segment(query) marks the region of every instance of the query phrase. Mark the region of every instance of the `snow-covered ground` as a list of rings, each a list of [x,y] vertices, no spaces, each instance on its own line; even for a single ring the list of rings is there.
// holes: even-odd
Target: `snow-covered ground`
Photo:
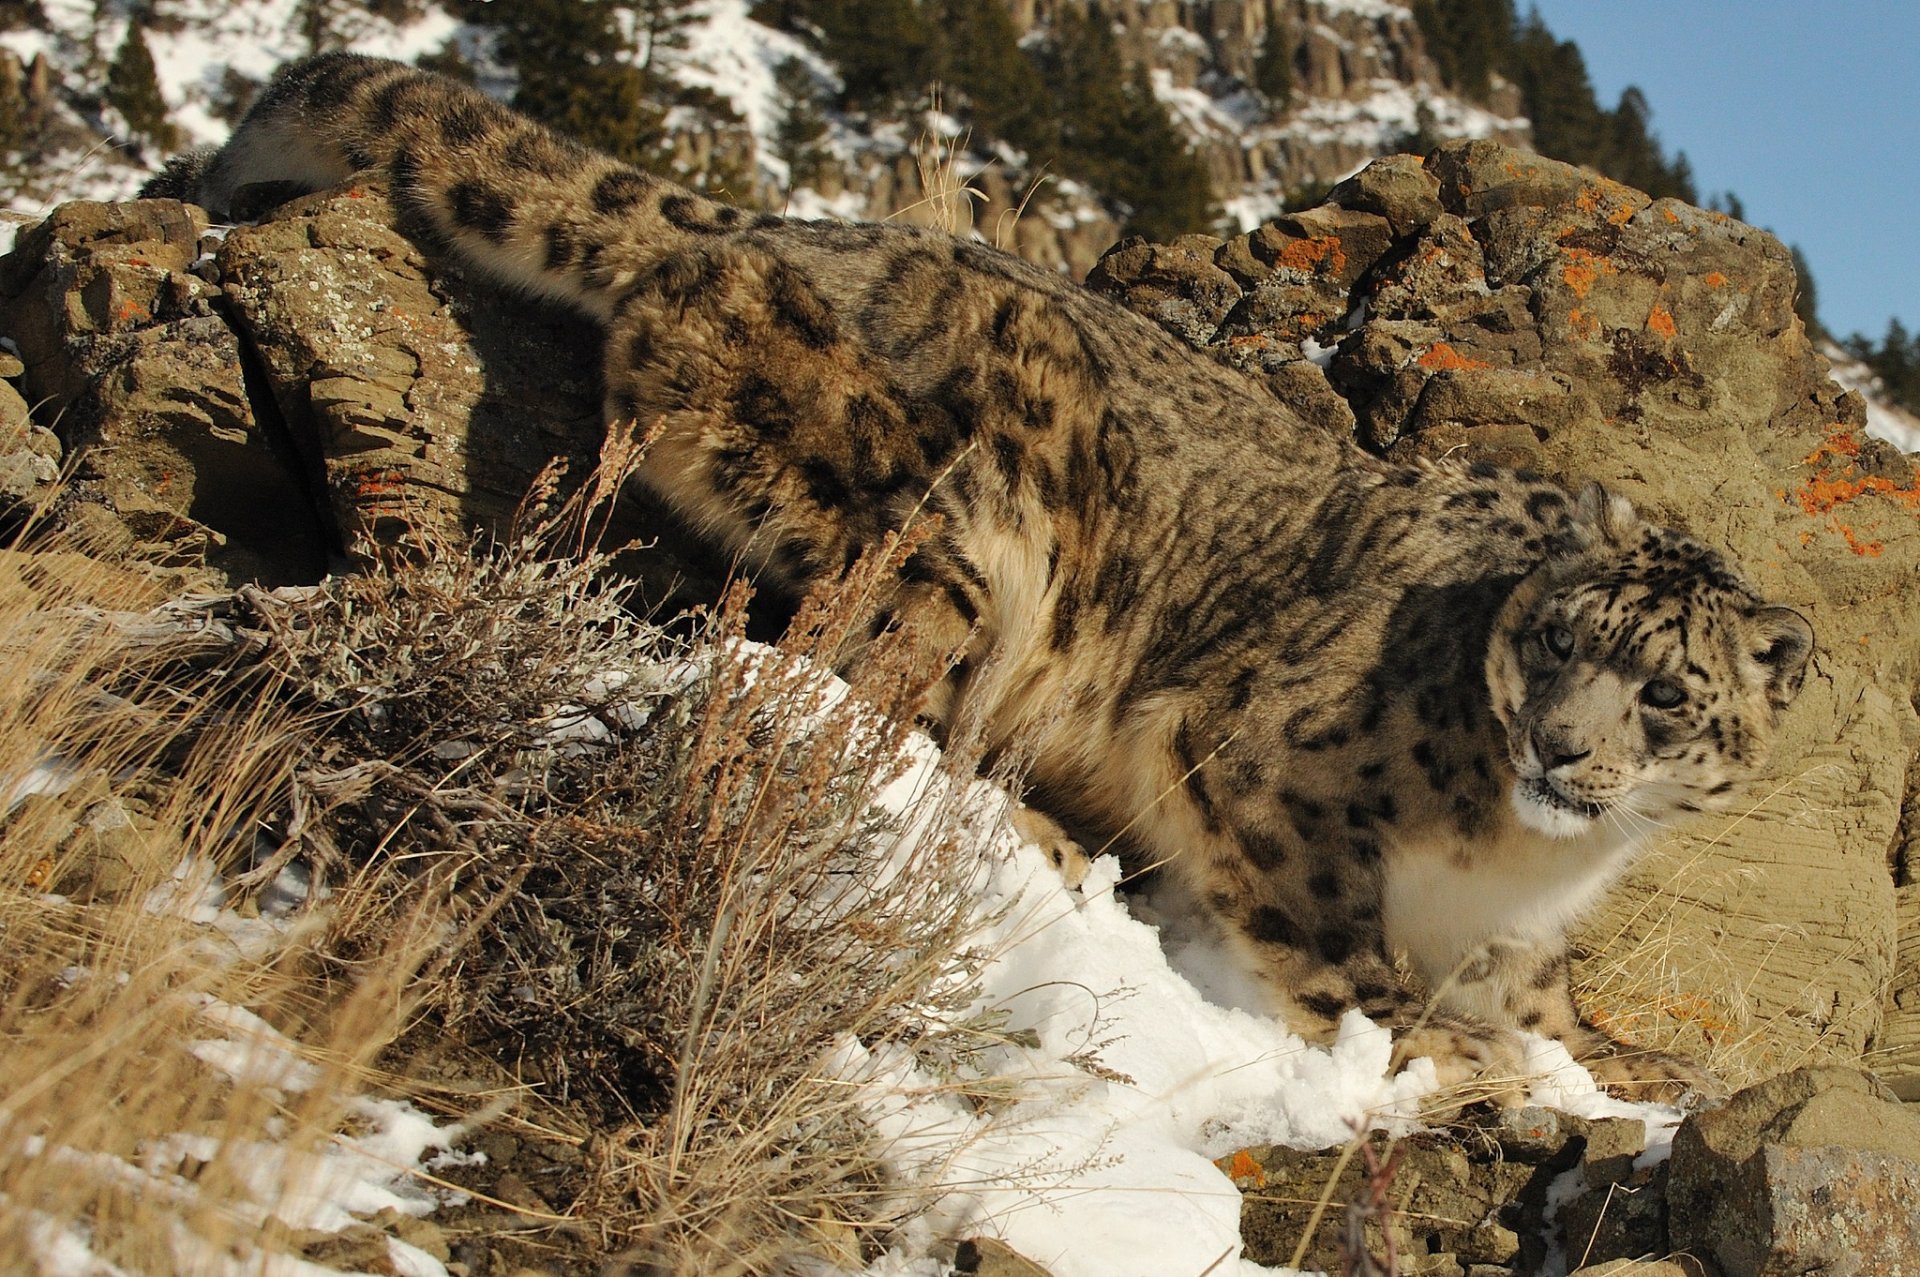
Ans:
[[[1224,941],[1169,885],[1145,897],[1118,895],[1123,868],[1104,855],[1078,892],[1068,890],[1042,854],[1001,825],[989,831],[997,861],[979,896],[980,946],[994,956],[981,976],[981,1009],[1002,1012],[1011,1038],[987,1063],[1007,1104],[983,1116],[902,1053],[876,1056],[849,1044],[839,1064],[867,1088],[874,1119],[894,1142],[903,1171],[956,1187],[871,1273],[875,1277],[939,1277],[948,1270],[925,1253],[933,1236],[995,1235],[1058,1277],[1147,1277],[1274,1272],[1240,1257],[1240,1193],[1212,1160],[1262,1142],[1310,1149],[1338,1145],[1366,1129],[1415,1130],[1419,1101],[1435,1089],[1430,1061],[1389,1076],[1390,1035],[1352,1011],[1332,1047],[1310,1045],[1263,1011],[1256,987]],[[1664,1106],[1627,1104],[1604,1095],[1559,1044],[1537,1039],[1529,1059],[1540,1075],[1533,1099],[1587,1116],[1630,1115],[1647,1120],[1652,1148],[1663,1149],[1679,1114]],[[882,803],[903,808],[939,785],[935,747],[920,738],[913,772],[882,795]],[[976,782],[978,803],[1004,807],[1004,794]]]
[[[876,804],[897,818],[896,843],[877,852],[882,875],[908,863],[933,812],[957,810],[979,843],[973,948],[986,956],[967,1021],[999,1024],[998,1043],[939,1077],[907,1049],[843,1041],[822,1066],[855,1088],[902,1181],[938,1190],[936,1208],[912,1219],[868,1277],[945,1277],[941,1241],[995,1235],[1060,1277],[1168,1277],[1275,1272],[1239,1258],[1240,1193],[1212,1160],[1260,1142],[1319,1149],[1373,1127],[1406,1132],[1434,1080],[1427,1060],[1389,1076],[1390,1035],[1351,1012],[1332,1047],[1311,1045],[1259,1010],[1259,996],[1224,944],[1170,888],[1123,898],[1119,863],[1103,855],[1079,889],[1069,889],[1039,849],[1021,843],[1007,823],[1008,795],[983,781],[953,781],[929,739],[910,738],[906,769],[874,794]],[[448,1198],[429,1173],[480,1157],[458,1150],[464,1129],[434,1121],[403,1101],[363,1098],[353,1104],[356,1133],[308,1154],[261,1141],[244,1151],[257,1181],[241,1212],[256,1223],[272,1214],[293,1227],[338,1230],[385,1207],[422,1216]],[[275,1029],[242,1008],[208,1000],[192,1052],[206,1067],[235,1081],[297,1093],[314,1086],[317,1073]],[[1538,1041],[1531,1061],[1542,1073],[1534,1098],[1589,1116],[1628,1114],[1645,1118],[1658,1148],[1678,1117],[1672,1110],[1608,1099],[1556,1043]],[[140,1164],[77,1154],[75,1172],[137,1179],[161,1199],[192,1207],[195,1185],[162,1168],[214,1157],[206,1134],[179,1133],[145,1149]],[[229,946],[275,924],[232,914],[205,868],[187,865],[147,908],[202,924]],[[40,1231],[48,1274],[103,1274],[83,1222],[49,1220]],[[183,1228],[181,1262],[207,1262],[205,1271],[318,1277],[319,1269],[254,1253],[204,1257]],[[392,1271],[414,1277],[446,1277],[446,1266],[396,1238],[389,1253]],[[599,731],[570,733],[585,749],[644,723],[602,713]],[[823,675],[814,682],[822,709],[847,695],[841,681]],[[999,1102],[981,1107],[962,1098],[990,1090]],[[662,668],[668,681],[687,676],[678,665]],[[766,652],[743,644],[748,661]]]

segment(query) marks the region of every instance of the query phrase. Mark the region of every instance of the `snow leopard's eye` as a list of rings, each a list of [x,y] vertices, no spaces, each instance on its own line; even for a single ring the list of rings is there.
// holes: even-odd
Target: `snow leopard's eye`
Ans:
[[[1658,678],[1646,683],[1641,690],[1640,699],[1644,704],[1657,709],[1673,709],[1682,704],[1686,698],[1685,690],[1678,684],[1668,679]]]
[[[1575,645],[1574,635],[1567,627],[1556,623],[1546,626],[1540,633],[1540,639],[1543,646],[1554,658],[1563,661],[1569,658],[1573,652]]]

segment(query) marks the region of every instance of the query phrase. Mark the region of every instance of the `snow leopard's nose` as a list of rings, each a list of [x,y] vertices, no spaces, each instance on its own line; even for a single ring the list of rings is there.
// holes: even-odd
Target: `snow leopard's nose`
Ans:
[[[1532,742],[1541,767],[1548,772],[1579,761],[1591,755],[1591,748],[1579,749],[1563,734],[1549,727],[1536,725],[1532,732]]]

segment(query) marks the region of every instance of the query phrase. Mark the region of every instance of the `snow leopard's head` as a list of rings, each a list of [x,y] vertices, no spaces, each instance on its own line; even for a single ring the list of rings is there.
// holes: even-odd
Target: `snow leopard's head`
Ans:
[[[1495,714],[1507,732],[1509,758],[1517,777],[1510,799],[1524,825],[1553,837],[1578,837],[1608,821],[1621,836],[1634,837],[1679,814],[1718,806],[1767,763],[1781,713],[1799,692],[1815,640],[1810,623],[1790,608],[1765,604],[1719,553],[1681,533],[1642,522],[1628,502],[1592,483],[1579,496],[1574,522],[1576,548],[1541,565],[1516,588],[1497,621],[1485,666]]]

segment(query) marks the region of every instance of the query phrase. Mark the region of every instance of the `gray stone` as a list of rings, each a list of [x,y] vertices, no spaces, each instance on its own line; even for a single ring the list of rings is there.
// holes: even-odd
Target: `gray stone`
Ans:
[[[1714,1259],[1729,1277],[1778,1277],[1815,1272],[1841,1277],[1920,1277],[1920,1120],[1871,1075],[1831,1066],[1793,1071],[1735,1095],[1724,1107],[1690,1117],[1675,1135],[1668,1190],[1671,1245]]]

